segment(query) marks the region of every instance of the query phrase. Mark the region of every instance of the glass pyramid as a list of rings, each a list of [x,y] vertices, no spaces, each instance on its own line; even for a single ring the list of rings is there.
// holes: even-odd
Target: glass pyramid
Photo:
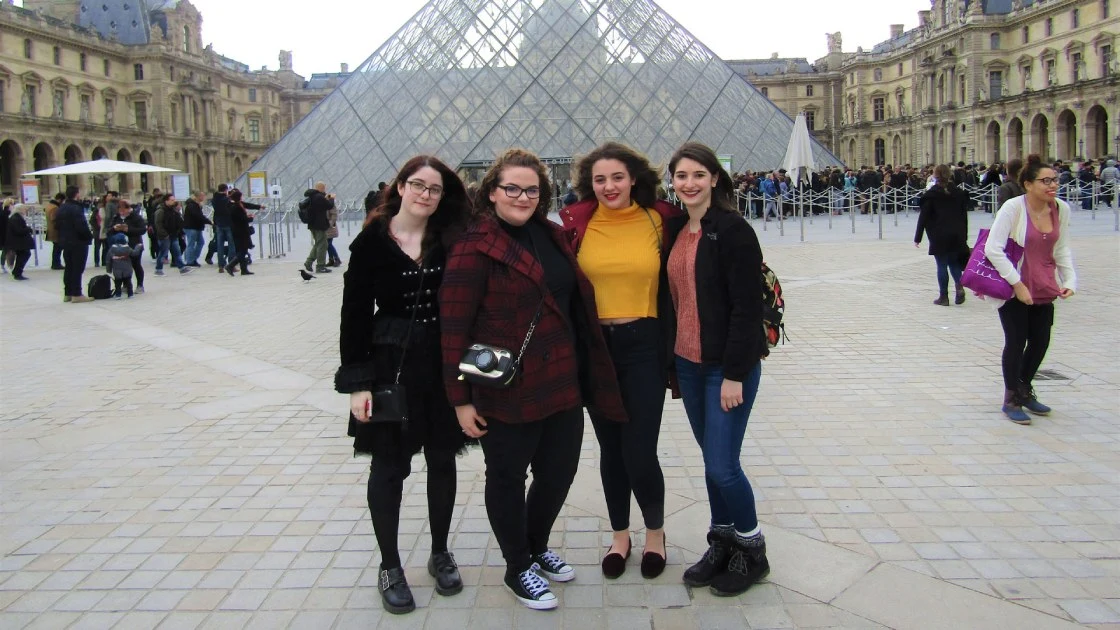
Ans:
[[[793,125],[792,120],[650,0],[432,0],[251,167],[281,181],[286,204],[298,200],[308,180],[324,180],[342,201],[360,200],[379,181],[390,181],[399,166],[416,153],[432,153],[473,179],[507,147],[523,147],[560,166],[605,141],[618,139],[642,151],[654,162],[664,164],[679,145],[688,140],[700,140],[731,160],[734,171],[776,168],[782,160]],[[814,140],[813,152],[818,165],[840,164],[839,160]],[[554,179],[567,178],[554,168]]]

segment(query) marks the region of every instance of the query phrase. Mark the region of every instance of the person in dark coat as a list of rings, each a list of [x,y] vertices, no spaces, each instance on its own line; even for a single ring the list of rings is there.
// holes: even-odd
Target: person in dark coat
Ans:
[[[27,280],[23,273],[25,267],[31,256],[31,251],[35,246],[33,234],[25,219],[26,206],[20,205],[12,205],[10,216],[5,217],[4,236],[4,247],[5,255],[9,252],[13,253],[14,260],[12,264],[12,277],[16,280]],[[8,214],[9,208],[5,207],[3,212]]]
[[[549,533],[566,498],[578,466],[584,428],[583,405],[609,421],[627,421],[612,362],[599,324],[593,288],[579,267],[563,229],[546,218],[552,198],[547,172],[537,156],[517,148],[502,154],[483,178],[477,197],[476,221],[452,248],[439,294],[443,360],[443,382],[463,431],[471,438],[479,438],[485,455],[487,514],[506,563],[504,583],[519,602],[531,609],[553,609],[559,604],[547,580],[570,581],[576,572],[548,547]],[[510,350],[516,360],[529,332],[533,332],[511,385],[502,388],[460,380],[460,360],[472,344],[483,343]],[[525,480],[530,463],[534,477],[526,497]]]
[[[91,301],[90,297],[82,296],[82,277],[89,253],[89,249],[93,239],[93,234],[78,199],[78,186],[67,186],[65,195],[66,199],[55,216],[57,243],[63,248],[64,274],[63,272],[64,294],[63,302],[79,303]]]
[[[134,207],[127,198],[121,198],[118,203],[117,212],[108,219],[107,233],[111,236],[117,233],[126,234],[128,246],[135,252],[136,245],[142,245],[142,238],[147,232],[147,226],[143,215],[138,206]],[[139,254],[131,256],[131,262],[133,274],[137,281],[136,292],[140,294],[144,293],[144,270],[142,266],[142,255],[143,249],[141,246]],[[107,263],[107,272],[112,271]]]
[[[463,581],[447,545],[456,493],[456,456],[467,442],[441,384],[440,320],[437,299],[450,243],[463,230],[470,208],[464,186],[452,169],[434,157],[422,155],[409,159],[387,191],[384,203],[368,217],[364,227],[350,246],[351,254],[344,281],[340,331],[341,365],[335,375],[336,391],[350,394],[349,435],[353,437],[355,451],[372,455],[366,495],[381,558],[378,585],[384,609],[397,615],[415,609],[415,602],[406,579],[398,547],[398,532],[404,480],[410,475],[412,457],[423,449],[427,472],[427,496],[432,543],[428,566],[441,596],[459,593]],[[406,391],[407,424],[369,422],[373,388],[398,380]]]
[[[206,217],[202,210],[201,204],[204,199],[203,193],[195,190],[184,203],[183,228],[187,241],[187,246],[183,256],[185,264],[192,267],[201,267],[198,258],[202,251],[204,238],[203,231],[206,225],[212,225],[212,221]]]
[[[317,182],[314,188],[305,191],[307,207],[307,226],[311,233],[313,241],[312,247],[303,267],[307,272],[328,273],[332,270],[327,266],[328,232],[330,228],[329,212],[335,208],[334,195],[325,193],[326,187],[325,182]]]
[[[216,244],[219,268],[223,270],[229,259],[234,259],[237,251],[232,230],[231,221],[232,206],[228,194],[228,188],[226,184],[220,184],[210,201],[214,210],[213,215],[214,237],[212,242]],[[207,261],[211,262],[211,256],[208,252]]]
[[[15,204],[15,199],[9,198],[4,200],[3,206],[0,210],[0,273],[6,273],[9,265],[8,259],[9,255],[6,247],[7,237],[6,237],[9,218],[12,214],[12,208]]]
[[[240,266],[241,275],[254,275],[248,268],[249,249],[253,247],[251,228],[250,224],[254,218],[247,213],[247,205],[252,205],[259,209],[255,204],[247,204],[242,201],[241,191],[235,188],[229,192],[230,223],[236,255],[229,260],[224,269],[229,275],[233,277],[235,267]]]
[[[928,253],[936,258],[939,295],[933,304],[948,306],[948,278],[951,273],[956,287],[955,303],[959,305],[965,301],[965,292],[961,282],[961,273],[967,260],[969,248],[967,244],[968,222],[967,210],[969,202],[968,195],[955,184],[948,165],[938,165],[934,172],[937,183],[923,194],[914,240],[915,247],[919,247],[924,233],[929,237]]]

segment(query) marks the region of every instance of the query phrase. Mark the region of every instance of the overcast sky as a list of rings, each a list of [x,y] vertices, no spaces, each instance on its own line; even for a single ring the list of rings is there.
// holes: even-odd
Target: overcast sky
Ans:
[[[203,16],[203,43],[213,43],[215,51],[245,63],[254,69],[278,67],[278,51],[284,49],[293,51],[295,70],[306,77],[315,72],[337,72],[342,61],[355,68],[401,27],[425,4],[424,0],[192,0]],[[659,5],[719,56],[728,59],[769,57],[774,52],[791,57],[807,57],[811,62],[827,53],[825,33],[842,31],[844,51],[854,52],[859,45],[866,49],[889,38],[889,24],[903,24],[908,30],[917,26],[917,11],[930,8],[930,0],[780,0],[774,3],[757,0],[658,0]]]

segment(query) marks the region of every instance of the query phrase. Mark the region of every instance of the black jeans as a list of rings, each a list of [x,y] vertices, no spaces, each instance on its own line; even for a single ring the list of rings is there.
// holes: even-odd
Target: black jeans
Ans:
[[[103,264],[108,264],[107,260],[103,261],[103,258],[107,257],[108,247],[108,241],[104,239],[95,238],[93,244],[93,250],[94,266],[99,266]]]
[[[52,242],[52,246],[51,265],[52,269],[59,269],[63,268],[62,255],[63,257],[63,247],[56,242]]]
[[[481,439],[486,468],[485,499],[489,521],[507,564],[507,577],[530,569],[530,553],[541,553],[547,550],[550,531],[562,507],[577,471],[584,426],[583,410],[578,407],[554,414],[540,421],[512,424],[490,419],[486,433]],[[531,464],[533,476],[527,495],[525,490],[526,472]]]
[[[381,569],[387,569],[402,567],[398,545],[399,518],[404,479],[411,473],[411,455],[402,454],[395,458],[373,457],[367,488],[367,498],[376,538],[382,556]],[[454,451],[433,451],[425,448],[424,452],[427,468],[427,494],[433,553],[447,551],[447,543],[456,495],[456,467]]]
[[[120,278],[114,278],[114,297],[120,297],[122,294],[122,288],[126,290],[128,297],[132,297],[133,293],[132,276]]]
[[[137,288],[143,288],[145,275],[142,265],[142,255],[130,255],[130,262],[133,270],[133,274],[136,279],[136,284]],[[106,255],[104,262],[106,266],[106,273],[112,276],[111,260]]]
[[[17,278],[22,276],[27,263],[31,257],[31,250],[18,250],[14,252],[14,263],[12,269],[12,275]]]
[[[660,325],[656,318],[644,318],[630,323],[602,327],[618,378],[624,406],[630,422],[618,423],[590,414],[601,452],[600,473],[612,529],[616,531],[628,530],[630,525],[630,497],[632,492],[643,514],[646,529],[659,529],[663,527],[665,490],[664,477],[656,454],[664,405],[664,385],[659,359],[661,339]]]
[[[999,308],[998,312],[1005,336],[1005,344],[1002,355],[1002,370],[1006,390],[1016,390],[1021,384],[1029,387],[1042,362],[1048,348],[1054,316],[1054,303],[1031,305],[1025,304],[1013,298]]]
[[[83,295],[82,278],[87,261],[90,247],[86,245],[74,245],[63,248],[63,257],[65,265],[63,274],[64,290],[64,295],[74,297]]]

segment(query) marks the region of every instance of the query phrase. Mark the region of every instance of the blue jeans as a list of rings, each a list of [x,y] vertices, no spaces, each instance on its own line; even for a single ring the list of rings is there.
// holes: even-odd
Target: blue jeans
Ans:
[[[177,237],[170,239],[159,239],[158,243],[159,247],[156,264],[156,272],[162,271],[164,261],[170,252],[171,256],[171,265],[181,270],[185,266]]]
[[[712,526],[733,525],[737,532],[749,532],[758,526],[754,494],[740,463],[741,449],[749,417],[758,389],[762,369],[760,361],[743,382],[743,404],[725,412],[721,409],[720,390],[724,378],[721,366],[706,364],[697,364],[677,356],[675,362],[679,388],[692,431],[702,451],[705,467],[705,479],[710,506]]]
[[[934,256],[937,266],[937,278],[941,295],[947,295],[948,291],[948,280],[951,272],[955,284],[960,286],[962,270],[960,255],[956,253],[950,253],[948,254],[939,254]]]
[[[184,255],[185,262],[192,265],[197,264],[199,255],[201,254],[204,242],[202,230],[184,229],[187,241],[187,249]]]
[[[237,254],[232,232],[232,228],[227,226],[215,226],[215,239],[217,246],[218,265],[222,267],[227,265],[227,255],[230,261],[237,259]]]

